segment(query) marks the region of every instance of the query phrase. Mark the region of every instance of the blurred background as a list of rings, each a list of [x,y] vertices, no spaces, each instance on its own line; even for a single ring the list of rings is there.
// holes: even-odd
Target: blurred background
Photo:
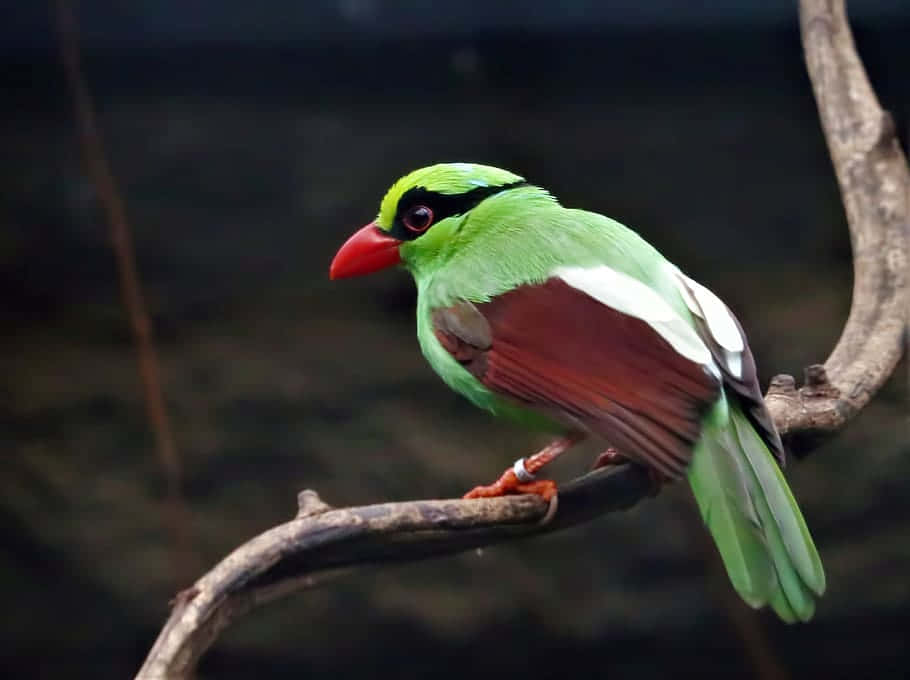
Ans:
[[[759,0],[712,3],[510,0],[446,3],[423,0],[214,0],[113,3],[85,0],[78,8],[85,71],[108,156],[130,219],[182,473],[176,515],[148,419],[104,212],[85,164],[60,63],[51,7],[39,2],[5,3],[0,34],[0,265],[2,349],[0,353],[0,600],[0,667],[6,677],[123,679],[135,673],[168,613],[168,600],[237,544],[295,514],[297,491],[311,486],[334,506],[456,495],[491,479],[541,440],[475,410],[443,386],[423,361],[415,337],[412,280],[401,271],[330,284],[327,265],[342,240],[374,216],[384,190],[404,172],[432,162],[461,160],[503,165],[548,188],[566,205],[603,212],[637,229],[671,259],[726,299],[748,330],[764,383],[776,372],[795,373],[827,356],[846,318],[852,282],[847,228],[802,61],[795,2]],[[409,566],[368,570],[248,615],[233,626],[202,661],[201,678],[383,678],[595,675],[646,678],[698,675],[904,678],[910,658],[910,452],[905,365],[847,430],[788,471],[827,567],[830,588],[810,626],[788,627],[732,601],[685,488],[672,488],[630,510],[554,536]],[[906,132],[910,107],[910,5],[902,0],[866,0],[851,8],[860,52],[883,103]],[[594,450],[561,459],[555,475],[563,480],[586,471]]]

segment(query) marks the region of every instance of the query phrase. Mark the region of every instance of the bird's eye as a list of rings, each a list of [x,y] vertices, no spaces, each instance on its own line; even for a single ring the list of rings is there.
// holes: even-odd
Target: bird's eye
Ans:
[[[402,219],[404,226],[409,230],[415,233],[422,233],[432,225],[434,216],[433,212],[429,207],[422,205],[417,205],[407,210]]]

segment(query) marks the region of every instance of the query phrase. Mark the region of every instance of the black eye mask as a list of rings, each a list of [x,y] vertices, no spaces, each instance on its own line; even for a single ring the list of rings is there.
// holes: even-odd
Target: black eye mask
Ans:
[[[403,194],[398,202],[395,218],[392,227],[388,233],[392,236],[403,241],[415,240],[434,224],[448,217],[463,214],[473,208],[485,199],[489,197],[507,190],[528,185],[525,180],[497,186],[480,186],[461,194],[445,194],[429,190],[420,186],[412,188]],[[429,225],[419,230],[407,227],[403,221],[405,216],[413,209],[421,206],[430,209],[432,219]]]

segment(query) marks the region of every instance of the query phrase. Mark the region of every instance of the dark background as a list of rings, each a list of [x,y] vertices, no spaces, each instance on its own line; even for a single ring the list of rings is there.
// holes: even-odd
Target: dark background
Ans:
[[[184,470],[190,546],[177,549],[165,515],[166,484],[143,407],[129,328],[121,303],[105,219],[84,168],[47,8],[41,2],[12,4],[0,29],[3,107],[0,122],[0,322],[4,330],[0,355],[0,602],[0,667],[11,677],[127,678],[136,671],[165,618],[169,598],[241,541],[293,515],[297,490],[311,486],[335,506],[454,495],[490,479],[541,441],[473,409],[441,384],[421,358],[415,338],[412,282],[401,272],[330,284],[327,265],[344,237],[374,216],[383,191],[402,173],[430,162],[462,160],[502,165],[553,191],[564,204],[604,212],[637,229],[676,263],[725,298],[744,321],[765,382],[776,372],[795,373],[827,356],[844,322],[851,290],[850,241],[802,60],[794,3],[741,0],[721,8],[672,1],[451,3],[360,0],[309,2],[158,2],[82,3],[85,67],[109,157],[126,203],[161,355],[163,378]],[[411,566],[364,571],[256,612],[235,624],[202,662],[202,677],[554,677],[575,671],[619,678],[751,674],[756,646],[737,635],[724,597],[686,489],[679,485],[631,510],[558,535]],[[827,568],[830,588],[810,626],[785,627],[766,612],[750,616],[781,676],[904,678],[910,625],[910,493],[906,366],[842,434],[788,471]],[[883,0],[857,4],[854,26],[862,56],[883,102],[906,132],[910,107],[910,5]],[[586,470],[594,450],[561,460],[555,472],[562,480]]]

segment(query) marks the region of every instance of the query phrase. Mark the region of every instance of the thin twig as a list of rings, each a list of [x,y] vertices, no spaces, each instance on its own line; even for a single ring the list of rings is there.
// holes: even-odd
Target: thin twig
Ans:
[[[71,92],[84,160],[109,224],[109,233],[117,264],[122,303],[127,313],[134,338],[146,412],[155,438],[157,454],[164,472],[167,488],[165,507],[167,522],[174,537],[175,575],[179,582],[186,582],[195,565],[189,531],[189,513],[182,496],[182,468],[165,403],[152,327],[139,280],[130,228],[122,200],[105,154],[90,95],[82,71],[77,22],[72,4],[67,0],[56,0],[56,19],[63,65],[68,86]]]
[[[843,427],[887,380],[902,354],[907,310],[910,306],[908,286],[908,169],[886,116],[876,101],[854,47],[842,0],[801,0],[800,9],[805,54],[824,129],[846,207],[854,254],[855,284],[851,311],[842,336],[825,365],[808,367],[806,385],[798,390],[792,377],[778,375],[765,399],[775,423],[790,446],[804,452],[817,444],[821,438]],[[548,509],[540,498],[523,496],[480,500],[417,501],[331,510],[312,492],[302,493],[298,519],[269,530],[240,547],[178,597],[170,617],[140,671],[138,678],[189,678],[201,656],[231,620],[261,604],[313,585],[317,580],[340,569],[389,562],[409,561],[552,531],[631,506],[649,494],[648,476],[637,467],[625,466],[616,470],[592,473],[560,488],[558,511],[550,524],[540,524]]]

